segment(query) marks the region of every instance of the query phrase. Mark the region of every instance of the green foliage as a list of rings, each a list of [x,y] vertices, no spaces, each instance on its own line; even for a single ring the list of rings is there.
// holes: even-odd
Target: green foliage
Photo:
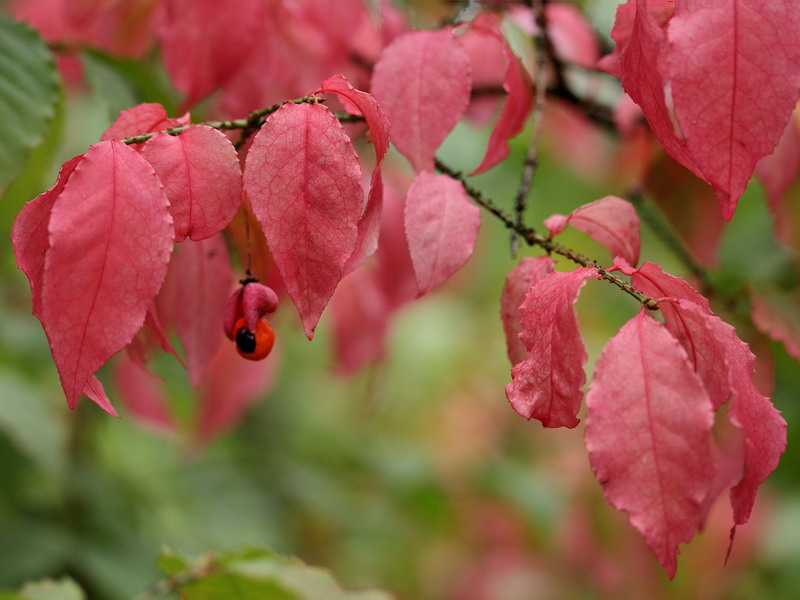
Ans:
[[[5,15],[0,14],[0,121],[3,125],[3,131],[0,137],[0,190],[4,189],[22,170],[32,149],[41,142],[55,114],[55,109],[59,96],[59,80],[52,55],[38,34],[28,26],[11,20]]]

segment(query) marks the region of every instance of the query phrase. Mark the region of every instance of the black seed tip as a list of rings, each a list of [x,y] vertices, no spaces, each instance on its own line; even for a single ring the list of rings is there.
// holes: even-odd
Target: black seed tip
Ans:
[[[254,352],[256,348],[256,342],[255,335],[246,329],[246,327],[241,327],[236,333],[235,339],[237,347],[243,352],[249,354]]]

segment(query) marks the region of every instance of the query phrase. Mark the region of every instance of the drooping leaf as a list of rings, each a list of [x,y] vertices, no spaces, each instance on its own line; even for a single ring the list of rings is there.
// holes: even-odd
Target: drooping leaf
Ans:
[[[639,226],[640,222],[635,210],[629,202],[616,196],[608,196],[581,206],[572,211],[568,216],[554,215],[545,220],[544,224],[550,230],[551,236],[560,233],[569,223],[609,249],[613,256],[623,257],[629,264],[634,265],[638,262],[640,246]]]
[[[369,129],[376,156],[376,164],[373,171],[367,204],[358,223],[359,234],[355,249],[345,268],[345,274],[354,270],[375,252],[377,248],[382,209],[383,191],[383,184],[380,167],[389,147],[390,124],[371,94],[355,89],[343,75],[335,75],[323,81],[320,92],[336,94],[344,102],[349,103],[350,109],[364,116]]]
[[[194,443],[196,447],[204,446],[216,436],[231,428],[239,421],[250,406],[268,393],[270,384],[274,381],[279,363],[279,353],[274,349],[266,359],[258,361],[244,360],[236,351],[235,343],[226,341],[218,346],[199,388],[200,400],[200,408],[194,433]]]
[[[54,60],[45,44],[36,32],[27,25],[13,21],[6,14],[0,14],[0,120],[3,124],[3,132],[0,138],[0,192],[21,172],[31,150],[39,144],[44,137],[55,114],[55,110],[59,97],[59,80]]]
[[[287,104],[270,116],[255,138],[247,156],[244,175],[244,191],[269,243],[272,255],[286,285],[287,290],[300,314],[307,337],[311,339],[319,318],[343,274],[344,268],[354,251],[358,235],[358,224],[363,205],[360,164],[352,144],[335,116],[321,104]]]
[[[492,131],[485,154],[480,163],[470,174],[475,175],[487,171],[499,163],[507,156],[510,149],[508,141],[522,130],[533,103],[532,83],[526,70],[519,59],[514,53],[500,30],[496,20],[481,19],[477,27],[487,30],[502,48],[507,64],[503,85],[507,95],[501,114]]]
[[[189,378],[193,386],[198,387],[217,349],[224,339],[223,322],[226,306],[234,281],[234,277],[226,244],[221,234],[199,242],[186,241],[175,249],[168,271],[168,284],[164,286],[170,291],[163,300],[171,305],[166,311],[183,347]]]
[[[769,209],[773,216],[774,228],[780,240],[786,242],[790,239],[787,220],[783,208],[787,193],[793,181],[800,177],[800,122],[793,118],[789,122],[776,147],[774,152],[760,160],[756,165],[755,170],[756,174],[763,184],[767,195]]]
[[[669,70],[675,116],[697,169],[714,186],[724,219],[730,219],[758,160],[772,153],[800,96],[800,12],[794,2],[752,2],[745,0],[686,0],[676,3],[675,14],[669,25]]]
[[[578,327],[574,306],[581,288],[589,277],[597,277],[596,271],[591,266],[570,272],[552,272],[529,287],[520,309],[522,330],[519,337],[528,352],[527,357],[512,368],[513,381],[504,388],[512,407],[526,419],[536,418],[546,427],[575,427],[579,422],[577,415],[580,408],[585,374],[583,368],[587,355]]]
[[[405,229],[420,297],[443,282],[464,265],[473,252],[480,221],[479,209],[469,201],[461,183],[445,175],[437,175],[423,171],[415,179],[408,192],[405,213]]]
[[[700,174],[683,140],[677,136],[667,104],[664,90],[667,76],[668,43],[666,31],[650,12],[647,0],[628,0],[628,4],[619,6],[612,35],[616,41],[619,70],[623,88],[642,109],[653,132],[669,154],[696,174]]]
[[[169,118],[165,108],[159,103],[143,103],[121,111],[117,118],[105,131],[101,136],[101,140],[123,139],[141,134],[161,131],[175,127],[188,124],[189,114],[179,118]]]
[[[79,155],[65,162],[61,167],[56,181],[52,187],[24,205],[17,217],[12,228],[11,238],[18,266],[26,275],[30,284],[32,299],[32,313],[41,320],[41,295],[46,253],[50,246],[48,226],[52,209],[68,180],[83,156]]]
[[[688,361],[685,351],[666,329],[641,312],[624,326],[608,343],[598,359],[588,393],[585,439],[592,469],[611,505],[628,513],[631,522],[644,536],[647,543],[671,578],[676,574],[678,545],[691,540],[704,517],[703,503],[709,492],[715,472],[711,432],[713,417],[711,403],[699,378]]]
[[[159,133],[146,142],[141,151],[146,160],[151,163],[164,185],[174,223],[176,242],[181,242],[188,236],[192,240],[197,241],[209,238],[226,227],[233,219],[241,203],[242,175],[237,152],[226,136],[216,129],[203,125],[193,125],[177,136]]]
[[[220,3],[215,0],[165,0],[164,5],[164,22],[160,32],[160,44],[166,67],[177,88],[186,94],[185,105],[190,106],[217,88],[234,75],[237,69],[254,46],[263,16],[264,5],[260,0],[238,0],[234,8],[230,6],[221,9]]]
[[[505,334],[508,354],[512,366],[524,360],[528,355],[528,351],[518,335],[522,332],[521,313],[520,309],[530,287],[554,270],[554,263],[548,256],[542,257],[523,257],[507,276],[501,297],[501,318]]]
[[[176,431],[176,423],[169,411],[167,399],[161,382],[151,373],[124,354],[114,368],[114,383],[129,413],[138,420],[159,431],[171,433]]]
[[[95,371],[112,355],[126,346],[143,324],[146,312],[163,281],[172,246],[172,224],[167,201],[158,178],[151,166],[132,149],[116,141],[98,143],[84,154],[55,201],[49,221],[50,245],[45,260],[42,285],[41,317],[69,405],[74,408],[85,385]]]
[[[454,37],[450,28],[437,31],[413,31],[399,37],[385,49],[373,72],[372,92],[391,124],[391,138],[398,150],[408,158],[417,173],[434,169],[434,153],[466,110],[470,93],[469,59]]]

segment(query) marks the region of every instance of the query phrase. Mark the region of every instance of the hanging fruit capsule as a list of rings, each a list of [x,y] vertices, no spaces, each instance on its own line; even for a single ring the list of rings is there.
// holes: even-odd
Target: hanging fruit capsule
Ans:
[[[234,326],[234,338],[238,352],[241,356],[250,360],[260,360],[268,356],[274,346],[275,336],[267,318],[262,317],[258,319],[255,331],[248,330],[244,317],[238,319]]]

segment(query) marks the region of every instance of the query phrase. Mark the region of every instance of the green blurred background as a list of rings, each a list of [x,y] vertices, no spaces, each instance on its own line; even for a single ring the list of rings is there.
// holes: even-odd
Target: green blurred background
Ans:
[[[15,588],[30,579],[70,575],[86,589],[89,598],[129,599],[160,577],[155,562],[163,544],[191,554],[255,543],[327,568],[348,588],[379,587],[407,600],[506,600],[594,598],[796,598],[800,583],[800,506],[797,433],[800,369],[777,343],[771,346],[775,370],[774,401],[789,423],[789,446],[778,469],[760,492],[752,522],[739,530],[730,561],[724,566],[731,514],[723,498],[705,529],[681,554],[677,578],[670,583],[633,528],[607,504],[592,477],[582,442],[582,429],[550,431],[515,415],[502,391],[511,378],[499,316],[499,297],[505,276],[512,266],[505,229],[485,214],[475,257],[447,286],[400,311],[391,327],[386,360],[346,379],[334,374],[329,315],[324,316],[313,343],[307,342],[289,310],[277,318],[282,363],[277,381],[236,428],[198,453],[187,452],[185,440],[153,432],[129,417],[107,378],[109,392],[123,416],[114,420],[85,399],[73,412],[66,407],[44,334],[30,311],[29,287],[14,261],[9,240],[11,224],[23,203],[51,185],[60,163],[94,143],[119,110],[143,100],[163,102],[172,112],[178,100],[155,58],[135,63],[88,52],[84,61],[89,85],[64,97],[50,135],[29,160],[25,173],[0,199],[0,586]],[[760,187],[753,182],[725,234],[714,279],[724,290],[782,282],[795,269],[791,253],[776,244]],[[558,158],[559,137],[550,135],[544,142],[530,210],[530,223],[609,194],[627,192],[615,176],[578,169]],[[638,307],[613,287],[591,280],[580,297],[578,311],[590,358],[587,373],[606,341]],[[516,188],[529,131],[519,137],[504,165],[474,180],[476,186],[507,205]],[[459,124],[440,153],[451,165],[465,169],[479,162],[489,130]],[[656,261],[674,275],[686,274],[680,262],[643,226],[643,259]],[[165,360],[175,404],[190,413],[194,399],[184,373]],[[575,231],[566,231],[561,242],[604,262],[609,255]],[[601,30],[608,31],[615,3],[603,2],[589,10]],[[617,141],[603,140],[611,153]]]

